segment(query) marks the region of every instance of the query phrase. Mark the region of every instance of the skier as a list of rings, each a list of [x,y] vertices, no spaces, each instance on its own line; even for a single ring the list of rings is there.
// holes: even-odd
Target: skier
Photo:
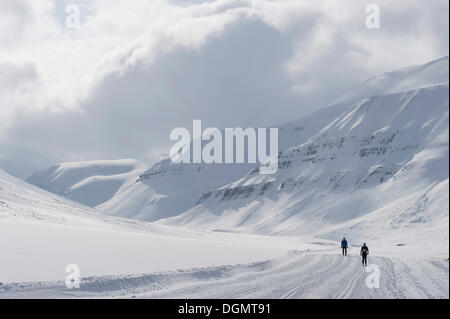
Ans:
[[[348,243],[347,242],[345,238],[345,236],[341,242],[342,253],[344,257],[345,255],[346,257],[347,253]]]
[[[362,257],[362,264],[363,266],[367,266],[367,257],[369,254],[369,250],[367,246],[366,247],[366,243],[365,242],[361,248],[361,253],[360,253]]]

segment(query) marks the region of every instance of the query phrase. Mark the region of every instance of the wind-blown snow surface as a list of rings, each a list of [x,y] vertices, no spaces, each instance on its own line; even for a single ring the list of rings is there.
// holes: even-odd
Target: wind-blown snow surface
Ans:
[[[144,170],[144,164],[132,159],[125,160],[110,160],[81,162],[63,163],[38,172],[26,180],[32,184],[46,190],[91,207],[97,206],[112,198],[117,192],[135,182],[139,176]]]
[[[173,164],[167,159],[152,167],[135,182],[98,208],[115,215],[155,221],[161,224],[201,229],[264,234],[305,235],[334,240],[346,235],[357,241],[388,242],[392,245],[404,243],[426,251],[428,246],[440,247],[441,254],[448,255],[448,106],[448,57],[425,64],[389,72],[368,80],[357,90],[341,99],[339,103],[299,120],[279,126],[280,143],[279,171],[272,175],[260,175],[256,166],[234,165]]]
[[[444,57],[422,65],[412,66],[403,68],[393,71],[384,73],[373,77],[361,84],[353,90],[337,99],[333,104],[344,103],[352,103],[362,99],[377,95],[403,92],[425,87],[433,86],[439,84],[444,84],[449,82],[449,57]]]

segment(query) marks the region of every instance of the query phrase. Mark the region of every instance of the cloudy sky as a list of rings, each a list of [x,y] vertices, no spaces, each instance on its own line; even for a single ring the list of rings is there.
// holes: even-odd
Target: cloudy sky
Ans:
[[[297,118],[321,108],[369,77],[399,67],[423,63],[447,55],[449,49],[448,0],[398,0],[392,1],[333,0],[277,1],[253,0],[220,0],[214,1],[184,0],[0,0],[0,168],[20,177],[26,177],[35,171],[58,162],[99,159],[138,158],[151,162],[167,152],[170,146],[169,133],[175,127],[191,127],[193,119],[201,119],[205,126],[226,127],[270,126]],[[366,5],[376,3],[380,9],[380,29],[366,28]],[[79,26],[77,21],[73,4],[79,11]]]

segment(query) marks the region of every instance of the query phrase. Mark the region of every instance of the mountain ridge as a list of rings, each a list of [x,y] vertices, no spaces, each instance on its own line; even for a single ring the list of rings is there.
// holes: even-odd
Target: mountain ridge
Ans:
[[[174,164],[168,159],[158,162],[141,174],[137,180],[118,191],[111,199],[101,204],[96,208],[113,215],[156,222],[162,224],[206,229],[277,234],[294,234],[298,232],[322,233],[321,237],[330,238],[332,229],[340,229],[348,222],[351,229],[359,221],[379,210],[384,211],[381,204],[385,202],[387,208],[397,198],[404,207],[398,214],[383,212],[399,222],[408,210],[406,198],[410,198],[419,203],[426,189],[439,189],[439,195],[448,198],[448,194],[442,193],[446,180],[448,186],[448,169],[443,168],[443,163],[448,165],[448,120],[448,66],[448,56],[420,66],[399,69],[373,77],[360,86],[364,89],[351,93],[350,103],[345,95],[341,102],[317,111],[298,120],[279,125],[280,160],[278,174],[263,176],[259,175],[256,164],[233,165],[215,164]],[[448,207],[443,206],[447,217],[439,215],[444,228],[448,228]],[[353,211],[346,217],[335,215],[339,208]],[[329,211],[322,215],[314,211],[322,204]],[[420,87],[392,93],[392,89],[407,88],[416,85]],[[353,194],[356,208],[345,202]],[[248,201],[255,194],[260,194],[264,200]],[[395,196],[391,196],[384,188],[391,184]],[[313,171],[310,176],[297,171],[306,168]],[[408,220],[398,228],[415,226]],[[366,89],[367,83],[373,83],[375,78],[377,83]],[[378,224],[383,228],[394,230],[391,226]],[[391,86],[393,77],[400,85]],[[296,217],[307,214],[311,219]]]

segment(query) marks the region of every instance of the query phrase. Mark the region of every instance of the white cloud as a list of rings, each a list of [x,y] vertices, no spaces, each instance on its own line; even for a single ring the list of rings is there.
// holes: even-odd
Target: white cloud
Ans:
[[[12,0],[0,0],[0,22],[1,20],[0,37],[2,45],[0,52],[0,62],[4,65],[33,65],[42,86],[29,87],[28,97],[23,95],[23,85],[19,84],[15,87],[9,87],[8,98],[3,98],[2,109],[9,109],[1,115],[22,113],[24,106],[28,107],[26,112],[40,111],[44,108],[50,111],[73,110],[79,107],[81,101],[86,99],[105,76],[114,72],[123,73],[138,62],[143,60],[150,64],[156,54],[169,51],[177,47],[199,48],[210,36],[220,34],[224,28],[242,15],[242,7],[230,7],[227,1],[182,8],[174,6],[163,0],[147,1],[142,0],[130,1],[117,0],[113,1],[96,0],[90,3],[89,14],[82,19],[82,26],[78,29],[68,29],[60,23],[55,15],[55,7],[52,1]],[[12,77],[11,71],[0,76],[7,82],[6,76]]]
[[[372,1],[330,0],[301,1],[297,0],[227,0],[186,2],[158,0],[72,0],[57,1],[43,0],[0,0],[0,146],[11,145],[23,156],[24,148],[45,154],[58,161],[70,158],[98,156],[137,156],[152,153],[149,148],[164,149],[165,128],[196,116],[204,116],[211,122],[247,125],[267,124],[291,119],[317,109],[351,86],[371,75],[404,65],[421,63],[448,54],[448,2],[440,0],[422,1],[400,0],[396,1],[378,0],[381,10],[381,29],[370,30],[365,27],[365,6]],[[80,29],[67,29],[64,25],[66,15],[64,5],[73,2],[79,4],[81,11]],[[145,140],[135,142],[135,148],[121,147],[106,138],[114,134],[126,140],[151,133],[154,137],[145,148]],[[73,124],[73,117],[84,119],[77,127],[87,132],[60,132]],[[144,116],[155,131],[147,131],[146,126],[134,123]],[[49,137],[65,135],[64,146],[60,140],[48,143]],[[169,117],[160,114],[162,105],[175,116]],[[141,89],[140,81],[148,81],[153,86]],[[90,135],[90,140],[82,144],[79,138]],[[7,158],[14,156],[3,151],[0,157]],[[129,136],[136,127],[141,131]],[[269,105],[277,105],[277,110],[271,109]]]

